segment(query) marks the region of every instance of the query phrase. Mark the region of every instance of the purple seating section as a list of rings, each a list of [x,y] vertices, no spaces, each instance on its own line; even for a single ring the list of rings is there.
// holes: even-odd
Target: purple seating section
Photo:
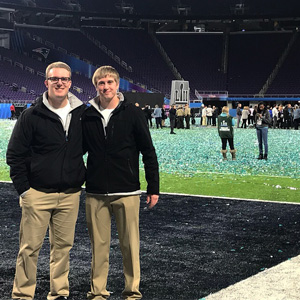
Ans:
[[[14,62],[19,62],[23,64],[25,66],[27,66],[33,69],[37,72],[39,72],[44,73],[47,66],[47,64],[43,62],[33,58],[29,57],[29,53],[28,52],[20,54],[20,53],[1,47],[0,48],[0,54],[2,57],[6,57],[10,59]]]
[[[298,37],[295,42],[281,68],[278,74],[273,82],[267,91],[267,94],[300,94],[300,74],[299,70],[300,64],[300,38],[298,32]]]
[[[9,62],[5,61],[0,61],[0,66],[1,70],[0,75],[0,100],[20,100],[33,101],[36,97],[36,96],[44,91],[43,84],[44,78],[30,73],[30,72],[23,70],[19,67],[13,65]],[[22,88],[25,88],[24,92],[21,91]],[[34,90],[34,92],[30,92]]]
[[[161,56],[147,32],[143,30],[115,29],[107,29],[101,28],[85,30],[86,33],[92,36],[108,49],[110,53],[106,53],[101,50],[80,31],[66,31],[51,29],[44,29],[26,28],[23,32],[25,36],[28,31],[32,37],[35,36],[41,37],[44,41],[48,41],[54,44],[56,48],[60,47],[66,50],[69,54],[73,53],[77,55],[82,59],[89,60],[94,66],[101,65],[111,65],[119,71],[121,77],[129,79],[136,83],[142,84],[148,88],[165,93],[170,93],[171,81],[176,79]],[[36,42],[26,38],[25,43],[30,52],[33,47],[41,47],[43,44],[37,44],[33,46],[32,43]],[[123,61],[132,68],[132,72],[118,64],[114,58],[116,55],[120,58],[120,62]]]
[[[0,54],[2,59],[0,61],[0,100],[3,102],[11,100],[15,101],[16,100],[32,101],[46,90],[44,83],[45,78],[43,76],[37,75],[37,71],[44,73],[47,66],[47,64],[26,56],[4,48],[0,47]],[[72,87],[78,87],[82,89],[84,93],[79,93],[77,90],[72,88],[71,92],[84,102],[86,102],[96,95],[96,93],[90,79],[77,74],[72,74]],[[29,67],[34,70],[34,74],[24,68]],[[16,63],[23,63],[23,69],[16,65]],[[12,89],[14,85],[17,90]],[[10,58],[10,61],[6,60]],[[23,92],[21,90],[23,86]]]
[[[130,78],[136,83],[141,83],[146,85],[148,89],[152,88],[161,91],[166,94],[170,93],[171,81],[175,79],[169,68],[161,56],[148,33],[143,30],[109,28],[85,29],[85,32],[92,36],[109,49],[111,56],[103,52],[80,31],[70,31],[26,28],[21,30],[25,40],[25,55],[0,47],[1,58],[0,63],[0,100],[33,100],[45,90],[43,77],[37,75],[37,71],[44,73],[47,63],[31,58],[33,47],[42,47],[42,44],[26,36],[26,32],[30,32],[31,36],[35,35],[53,43],[56,49],[60,47],[66,49],[68,53],[75,53],[82,59],[87,59],[95,65],[113,65],[120,73],[121,77]],[[221,70],[222,60],[223,36],[206,34],[156,35],[159,41],[184,79],[189,81],[192,94],[196,90],[223,91],[227,89],[230,95],[242,94],[253,95],[258,93],[275,66],[291,38],[292,33],[257,34],[231,34],[229,41],[228,73],[224,74]],[[299,82],[300,78],[298,70],[299,62],[300,40],[299,35],[277,76],[266,94],[300,94]],[[72,74],[73,85],[82,89],[83,93],[72,90],[74,94],[85,102],[94,97],[96,93],[90,79],[78,74]],[[113,59],[115,55],[132,67],[132,71],[124,68]],[[35,69],[33,73],[25,69],[25,66]],[[23,64],[24,68],[20,68],[16,62]],[[23,86],[27,91],[19,91]],[[4,57],[11,59],[12,63],[8,61]]]
[[[185,34],[179,35],[173,35],[170,34],[166,35],[158,35],[157,37],[182,77],[190,82],[190,88],[193,93],[196,88],[197,90],[222,91],[226,90],[226,75],[221,72],[222,58],[222,35]]]
[[[43,39],[43,41],[48,41],[54,44],[56,49],[59,47],[65,49],[69,54],[71,53],[79,55],[80,59],[85,59],[89,61],[94,65],[99,65],[106,64],[112,60],[96,46],[79,31],[50,29],[27,28],[21,31],[25,34],[29,32],[31,36],[35,36],[39,37]],[[40,47],[44,45],[37,42],[36,47]],[[26,44],[33,42],[27,39],[26,39]],[[28,45],[29,47],[32,45]]]
[[[258,94],[274,68],[287,45],[292,35],[291,33],[263,34],[249,34],[244,34],[230,35],[229,48],[228,79],[228,89],[231,94]]]
[[[124,75],[130,78],[136,83],[141,83],[147,86],[148,89],[153,88],[166,94],[170,93],[171,81],[176,79],[163,59],[153,42],[149,34],[145,30],[125,29],[103,28],[88,28],[90,29],[85,29],[89,34],[93,36],[103,44],[107,46],[111,51],[132,67],[132,72],[125,74]]]
[[[232,95],[253,95],[258,94],[276,65],[292,36],[291,32],[282,33],[232,34],[229,38],[228,70],[226,75],[221,71],[223,38],[222,35],[191,34],[173,35],[169,34],[165,35],[158,35],[158,38],[171,59],[185,80],[189,80],[191,90],[206,90],[219,91],[226,90]],[[300,89],[298,84],[300,75],[297,71],[297,66],[299,66],[300,59],[298,54],[300,49],[300,39],[299,36],[291,52],[288,56],[273,85],[267,92],[268,94],[277,93],[300,93]],[[295,73],[293,76],[291,72]]]
[[[28,53],[29,53],[35,48],[41,47],[45,47],[45,45],[40,43],[36,40],[32,40],[32,37],[37,37],[42,38],[43,44],[46,41],[52,43],[56,49],[61,48],[69,54],[74,54],[82,60],[86,60],[95,66],[110,65],[116,68],[119,72],[121,77],[124,77],[132,79],[132,73],[123,68],[110,56],[101,50],[80,31],[72,31],[70,30],[66,31],[51,29],[43,29],[27,28],[21,31],[23,36],[25,36],[24,42]],[[31,38],[29,38],[27,33],[30,33]]]

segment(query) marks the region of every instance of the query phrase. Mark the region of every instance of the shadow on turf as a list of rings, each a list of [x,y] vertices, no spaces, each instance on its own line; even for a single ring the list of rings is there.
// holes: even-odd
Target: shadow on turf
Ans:
[[[159,203],[153,210],[145,209],[145,195],[142,195],[140,219],[141,227],[141,265],[142,271],[141,290],[145,300],[172,299],[199,299],[275,265],[289,258],[300,254],[300,225],[300,205],[254,202],[167,195],[161,195]],[[1,200],[0,225],[1,248],[0,287],[0,299],[9,299],[14,275],[15,261],[18,249],[18,234],[20,215],[17,195],[11,184],[0,184]],[[84,300],[89,287],[90,258],[91,254],[84,213],[84,197],[83,193],[76,231],[75,244],[71,252],[70,289],[70,300]],[[123,288],[122,262],[115,225],[113,225],[108,290],[112,292],[111,299],[119,299]],[[49,244],[46,238],[39,259],[36,295],[35,299],[45,300],[49,287]]]

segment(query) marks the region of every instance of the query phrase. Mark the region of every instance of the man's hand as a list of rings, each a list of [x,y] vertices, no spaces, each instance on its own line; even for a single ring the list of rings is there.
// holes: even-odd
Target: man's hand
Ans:
[[[148,207],[150,209],[154,207],[157,203],[158,201],[159,195],[157,195],[147,194],[147,199],[146,203],[149,204]]]

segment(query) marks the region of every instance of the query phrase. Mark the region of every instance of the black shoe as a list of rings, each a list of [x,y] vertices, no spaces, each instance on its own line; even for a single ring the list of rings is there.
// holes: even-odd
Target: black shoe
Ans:
[[[170,134],[177,134],[174,132],[170,132]]]
[[[69,298],[65,296],[59,296],[61,297],[54,299],[57,300],[66,300]]]
[[[260,155],[256,158],[259,160],[262,160],[263,158],[263,154],[258,154]]]
[[[268,155],[266,154],[265,153],[263,159],[266,160],[268,159]]]

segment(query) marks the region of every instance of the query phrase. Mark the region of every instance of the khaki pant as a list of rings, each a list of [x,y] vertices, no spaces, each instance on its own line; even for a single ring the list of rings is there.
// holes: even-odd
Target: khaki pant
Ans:
[[[116,222],[123,260],[123,268],[125,279],[125,288],[122,293],[124,299],[141,299],[142,296],[139,290],[140,276],[140,267],[139,250],[140,246],[139,237],[139,219],[140,197],[136,196],[117,197],[113,196],[100,196],[87,194],[86,201],[86,212],[87,224],[91,241],[92,248],[91,281],[91,290],[88,294],[88,299],[93,299],[97,300],[109,298],[109,293],[106,288],[107,284],[107,279],[109,267],[109,257],[111,233],[111,220],[112,214],[114,214]]]
[[[38,256],[44,240],[48,228],[49,226],[50,252],[50,291],[46,300],[53,300],[61,296],[69,296],[69,284],[68,280],[69,268],[69,252],[73,245],[74,239],[75,226],[78,214],[80,191],[71,190],[64,193],[46,193],[30,188],[23,198],[20,198],[20,205],[22,208],[22,216],[20,226],[20,247],[16,265],[16,270],[12,294],[13,299],[23,299],[30,300],[34,298],[36,283],[36,277]]]

